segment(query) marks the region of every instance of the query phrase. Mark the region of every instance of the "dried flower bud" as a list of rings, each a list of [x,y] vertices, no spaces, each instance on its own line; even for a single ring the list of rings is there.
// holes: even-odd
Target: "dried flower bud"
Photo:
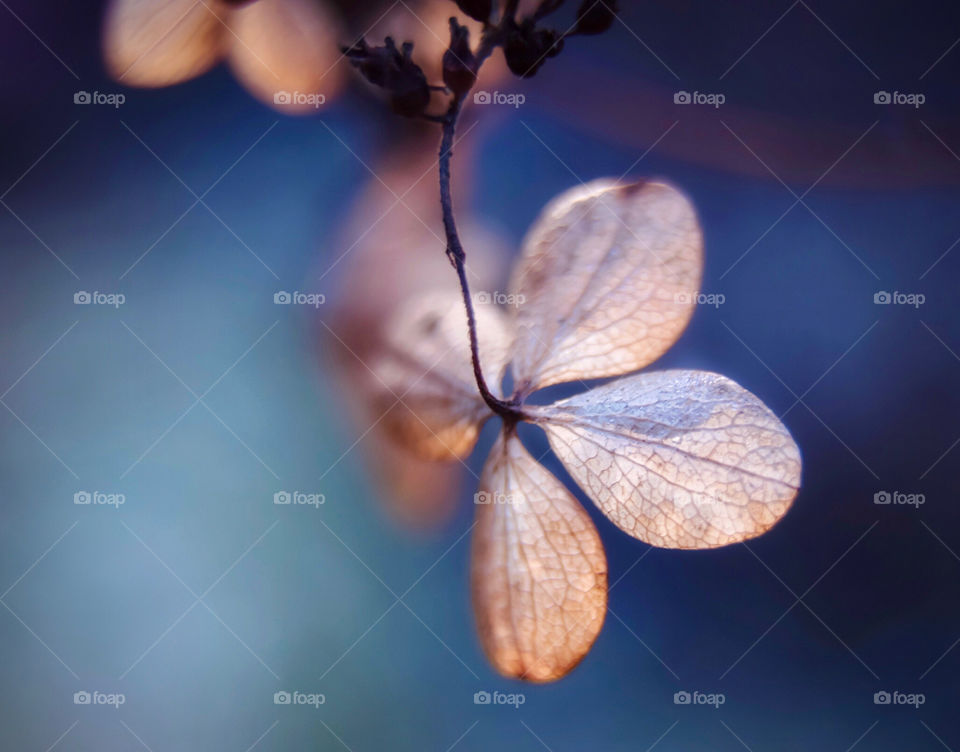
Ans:
[[[617,0],[583,0],[577,14],[576,33],[588,35],[603,33],[609,29],[613,23],[619,10]]]
[[[387,71],[390,65],[390,60],[385,47],[369,47],[364,39],[361,39],[351,47],[342,47],[342,52],[356,69],[371,83],[384,88],[387,84]]]
[[[558,55],[563,46],[563,39],[554,29],[537,29],[531,20],[527,19],[518,25],[514,24],[509,31],[504,46],[504,53],[509,69],[516,75],[526,78],[534,76],[546,59]]]
[[[386,37],[384,46],[370,47],[362,39],[353,46],[342,50],[352,64],[371,83],[387,90],[391,95],[391,106],[397,113],[409,117],[416,117],[423,113],[430,100],[430,90],[425,76],[420,68],[412,59],[413,44],[409,42],[404,43],[399,51],[392,37]]]
[[[481,22],[487,22],[492,12],[492,0],[456,0],[457,5],[463,13],[475,20]]]
[[[391,106],[396,113],[407,117],[416,117],[422,114],[430,102],[430,89],[423,71],[412,59],[413,42],[405,42],[402,46],[402,55],[399,72],[392,88]]]
[[[456,94],[461,95],[469,91],[477,79],[476,62],[469,41],[469,31],[466,26],[460,25],[455,18],[450,18],[451,41],[448,49],[443,55],[443,83]]]

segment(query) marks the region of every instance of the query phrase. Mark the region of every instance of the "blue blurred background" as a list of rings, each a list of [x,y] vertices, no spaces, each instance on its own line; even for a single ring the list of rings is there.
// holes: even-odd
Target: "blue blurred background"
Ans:
[[[960,532],[957,494],[960,465],[960,249],[960,110],[955,85],[960,69],[960,9],[953,5],[659,2],[631,3],[609,35],[575,40],[533,80],[500,85],[526,95],[526,104],[482,117],[474,107],[474,213],[516,245],[545,200],[584,179],[629,173],[670,179],[692,197],[707,235],[704,291],[725,295],[722,307],[701,306],[680,342],[655,367],[703,368],[727,374],[761,397],[788,424],[804,454],[804,485],[792,510],[772,532],[750,544],[699,553],[649,549],[595,514],[611,567],[610,615],[594,648],[570,677],[548,687],[511,683],[492,672],[474,634],[467,584],[472,489],[465,482],[454,518],[437,532],[412,534],[384,514],[362,448],[347,452],[361,433],[344,415],[313,309],[273,304],[278,289],[336,294],[336,275],[319,277],[346,248],[338,239],[346,210],[390,145],[396,118],[356,87],[307,118],[284,117],[255,102],[222,67],[190,83],[155,91],[124,88],[106,78],[98,48],[102,3],[1,2],[0,243],[0,505],[0,721],[4,750],[417,750],[808,750],[960,749],[957,671],[960,666]],[[272,495],[283,490],[325,494],[320,508],[275,506]],[[922,107],[875,105],[875,91],[924,92]],[[475,691],[523,692],[522,707],[474,705]],[[122,107],[74,105],[79,90],[125,93]],[[680,90],[725,93],[720,108],[673,104]],[[320,708],[274,705],[275,691],[323,693]],[[723,707],[676,705],[674,692],[724,693]],[[123,306],[74,305],[77,291],[123,293]],[[875,705],[877,691],[924,694],[922,707]],[[75,705],[77,691],[124,694],[121,707]],[[123,506],[74,505],[75,493],[124,493]],[[879,291],[923,294],[920,306],[874,304]],[[924,495],[921,506],[874,504],[881,491]],[[492,426],[469,464],[478,472]]]

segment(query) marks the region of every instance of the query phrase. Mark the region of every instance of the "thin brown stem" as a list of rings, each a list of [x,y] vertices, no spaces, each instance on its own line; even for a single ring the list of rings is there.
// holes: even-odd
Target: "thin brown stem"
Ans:
[[[487,384],[480,363],[476,319],[465,266],[466,255],[458,233],[454,216],[451,188],[451,158],[456,127],[463,102],[463,96],[459,95],[452,100],[444,120],[439,156],[439,172],[440,194],[444,228],[447,242],[446,253],[457,273],[466,312],[474,375],[480,395],[492,411],[511,424],[524,417],[516,402],[502,400],[492,393]]]

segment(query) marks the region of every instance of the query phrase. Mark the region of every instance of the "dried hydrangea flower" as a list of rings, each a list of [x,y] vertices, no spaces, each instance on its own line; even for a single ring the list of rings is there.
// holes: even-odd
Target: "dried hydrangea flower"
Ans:
[[[556,456],[583,491],[613,523],[632,536],[658,547],[697,549],[727,545],[762,534],[785,514],[800,487],[800,452],[786,428],[760,400],[725,376],[697,370],[672,370],[624,376],[653,362],[677,340],[691,317],[702,270],[702,235],[691,203],[666,183],[598,180],[567,192],[549,203],[527,237],[509,289],[518,304],[504,312],[490,305],[477,306],[477,334],[482,369],[497,386],[509,360],[515,385],[513,417],[508,414],[480,478],[472,560],[473,600],[482,644],[493,665],[506,676],[546,682],[564,676],[582,659],[600,631],[606,610],[607,568],[602,545],[593,523],[568,489],[526,451],[516,434],[516,422],[527,421],[543,429]],[[462,303],[453,293],[413,299],[394,319],[389,346],[373,364],[386,394],[405,393],[405,407],[386,419],[394,436],[419,456],[434,459],[463,458],[471,452],[482,424],[494,414],[475,387]],[[616,376],[622,377],[551,405],[525,405],[530,393],[550,385]]]

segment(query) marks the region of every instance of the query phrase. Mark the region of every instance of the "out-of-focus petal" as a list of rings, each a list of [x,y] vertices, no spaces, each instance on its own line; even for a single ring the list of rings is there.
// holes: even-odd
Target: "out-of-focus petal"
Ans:
[[[411,452],[425,459],[450,460],[466,457],[472,449],[482,425],[493,414],[479,395],[473,371],[465,310],[461,294],[452,290],[415,296],[392,316],[387,326],[382,350],[374,353],[371,368],[375,375],[373,402],[377,411],[383,411],[383,424],[391,434]],[[507,318],[496,306],[476,306],[476,321],[481,367],[490,386],[496,393],[506,367],[510,343]]]
[[[344,40],[340,22],[326,4],[312,0],[259,0],[234,11],[229,17],[228,60],[238,79],[260,100],[281,112],[292,114],[315,112],[341,89],[346,67],[338,48]]]
[[[112,0],[108,5],[104,21],[103,52],[107,70],[114,79],[129,86],[160,87],[174,84],[190,79],[210,69],[223,55],[225,27],[223,21],[231,9],[219,0],[210,0],[202,3],[195,0]]]

